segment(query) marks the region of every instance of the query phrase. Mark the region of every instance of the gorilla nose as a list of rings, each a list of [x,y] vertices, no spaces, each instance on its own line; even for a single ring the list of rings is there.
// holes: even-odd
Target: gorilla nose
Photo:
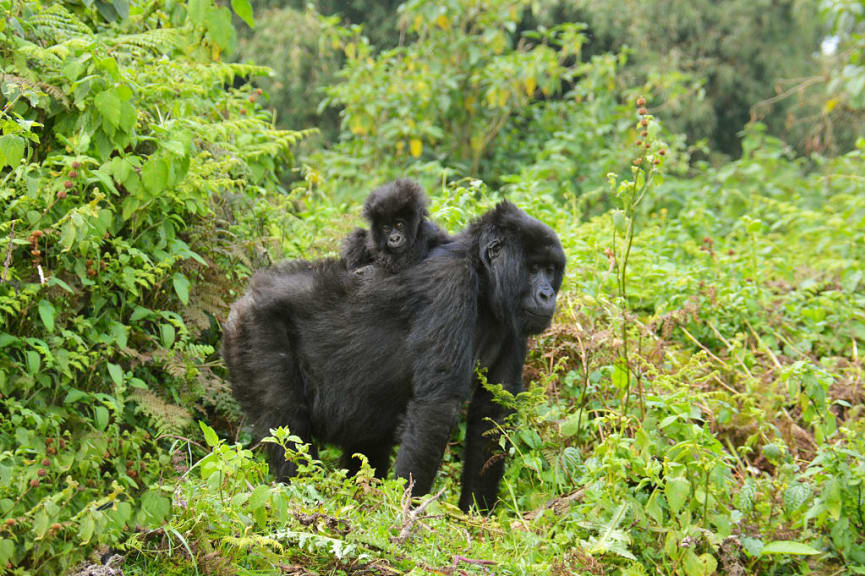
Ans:
[[[544,304],[548,304],[552,301],[554,301],[555,293],[549,285],[544,287],[540,288],[537,295],[539,300]]]
[[[394,248],[399,247],[403,242],[403,238],[402,234],[395,233],[388,236],[388,243],[389,247]]]

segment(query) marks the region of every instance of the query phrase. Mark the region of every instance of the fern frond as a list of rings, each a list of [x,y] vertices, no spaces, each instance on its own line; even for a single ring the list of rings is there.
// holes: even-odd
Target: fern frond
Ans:
[[[138,404],[137,411],[145,415],[160,434],[170,433],[179,434],[183,432],[185,428],[191,424],[192,418],[187,410],[179,406],[169,403],[152,391],[143,389],[135,389],[130,396]]]
[[[185,33],[182,29],[170,28],[160,28],[132,34],[119,35],[109,40],[109,44],[115,46],[131,46],[146,49],[155,52],[165,52],[167,48],[174,48],[181,44],[182,37]]]
[[[60,3],[52,3],[49,7],[32,17],[30,21],[34,27],[34,31],[37,37],[49,44],[55,44],[72,38],[84,36],[94,36],[93,31]]]

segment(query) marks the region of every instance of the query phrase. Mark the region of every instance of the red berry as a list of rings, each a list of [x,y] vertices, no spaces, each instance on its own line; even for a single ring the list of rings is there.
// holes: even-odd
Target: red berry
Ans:
[[[643,107],[641,107],[640,109],[639,107],[638,113],[639,115],[644,116],[649,113],[648,112],[647,109]]]
[[[642,146],[642,141],[638,139],[634,142],[635,146]]]
[[[647,119],[643,118],[640,123],[641,125],[641,126],[645,127],[649,124],[648,123]]]
[[[664,156],[666,154],[666,150],[662,149],[657,152],[662,156]]]
[[[37,478],[34,478],[30,480],[30,487],[34,488],[39,486],[40,482],[41,481]]]
[[[53,455],[57,453],[57,449],[52,446],[50,446],[46,448],[46,453],[50,455]]]
[[[639,107],[644,107],[646,104],[646,100],[643,96],[639,96],[636,101],[636,105]]]
[[[42,465],[42,466],[46,467],[50,466],[51,461],[47,458],[44,458],[41,463]]]
[[[65,190],[59,190],[56,195],[58,199],[65,199],[67,196],[67,194]]]
[[[47,474],[47,470],[43,468],[40,468],[37,472],[37,476],[41,477],[45,477]]]
[[[255,90],[255,93],[260,96],[263,92],[262,93],[262,89],[259,88]]]
[[[76,169],[76,170],[80,168],[81,167],[81,163],[77,161],[76,161],[72,163],[72,168]]]
[[[4,525],[7,527],[12,527],[16,525],[17,521],[13,518],[9,518],[4,521]]]
[[[74,187],[74,182],[70,181],[72,180],[68,180],[64,182],[64,185],[66,189],[70,189]]]
[[[73,170],[71,170],[68,175],[70,179],[71,178],[74,179],[78,177],[78,175],[77,171]]]
[[[256,99],[255,95],[250,95],[248,99],[250,103],[251,101],[253,104],[256,100]]]

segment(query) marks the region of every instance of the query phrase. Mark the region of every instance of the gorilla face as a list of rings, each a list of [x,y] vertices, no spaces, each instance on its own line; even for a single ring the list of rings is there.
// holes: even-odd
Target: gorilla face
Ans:
[[[400,254],[406,250],[413,244],[417,234],[417,230],[420,220],[419,215],[404,215],[407,217],[398,217],[391,219],[383,219],[373,222],[372,229],[375,244],[380,251],[387,252],[394,255]]]
[[[481,236],[481,258],[487,272],[487,289],[490,305],[497,318],[504,322],[510,323],[517,334],[526,335],[538,334],[548,327],[554,315],[557,295],[563,276],[565,261],[564,253],[557,236],[551,228],[521,211],[511,204],[502,202],[492,213]]]
[[[538,334],[548,327],[555,312],[557,294],[556,277],[561,278],[561,273],[553,263],[549,262],[529,265],[528,288],[522,298],[522,307],[523,331],[528,334]]]

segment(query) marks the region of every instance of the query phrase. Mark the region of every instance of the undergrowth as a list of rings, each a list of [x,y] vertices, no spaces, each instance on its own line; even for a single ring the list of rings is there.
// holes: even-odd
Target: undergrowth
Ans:
[[[310,132],[278,130],[255,83],[232,88],[234,77],[269,73],[266,69],[222,60],[235,41],[229,8],[212,2],[52,2],[5,0],[1,25],[0,248],[0,574],[56,574],[99,556],[120,555],[124,574],[687,574],[865,574],[865,387],[860,349],[865,343],[865,140],[845,156],[800,158],[756,124],[746,130],[741,158],[711,169],[692,164],[681,138],[664,130],[614,78],[623,56],[599,56],[572,66],[582,40],[579,25],[528,37],[544,47],[509,43],[520,4],[503,0],[477,6],[454,0],[445,19],[435,6],[411,1],[400,12],[411,21],[415,45],[378,53],[352,30],[332,30],[334,47],[352,53],[329,97],[344,106],[342,144],[310,152],[298,170],[292,147]],[[359,220],[359,201],[373,184],[399,173],[412,173],[430,190],[432,219],[454,232],[505,196],[557,230],[569,259],[555,323],[534,341],[525,372],[526,391],[514,397],[490,381],[496,399],[515,410],[499,431],[508,463],[497,506],[489,518],[457,509],[462,429],[455,430],[431,497],[420,513],[399,479],[376,480],[367,465],[352,479],[338,468],[336,450],[323,447],[322,462],[286,449],[301,471],[289,485],[275,484],[229,393],[218,351],[221,321],[252,271],[279,258],[334,254],[340,238]],[[421,62],[431,74],[460,76],[471,88],[469,108],[458,85],[443,85],[434,104],[425,90],[391,92],[370,109],[367,94],[385,93],[395,69],[438,45],[440,61]],[[468,41],[448,47],[460,18],[479,24]],[[468,176],[474,167],[496,173],[496,188]],[[236,17],[252,24],[247,2],[231,2]],[[516,85],[490,73],[503,67],[520,73]],[[271,441],[294,446],[289,430],[277,429]],[[417,82],[422,69],[405,69],[398,83]],[[449,67],[467,45],[476,58]],[[448,140],[448,127],[465,126],[463,140]]]

